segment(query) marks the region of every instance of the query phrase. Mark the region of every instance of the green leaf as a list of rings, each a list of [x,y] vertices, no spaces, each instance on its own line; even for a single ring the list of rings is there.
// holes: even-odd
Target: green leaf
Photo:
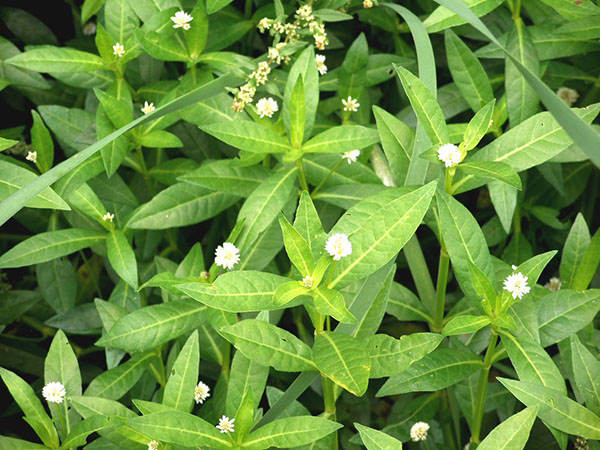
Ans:
[[[546,347],[562,340],[570,336],[584,328],[587,324],[591,322],[600,309],[600,289],[593,289],[581,292],[578,292],[566,289],[562,289],[544,296],[541,304],[538,304],[538,316],[540,337],[542,346]]]
[[[255,189],[267,178],[268,173],[262,165],[246,167],[239,166],[235,160],[231,159],[225,159],[206,164],[179,177],[179,181],[183,181],[214,190],[236,195],[242,195],[246,197]]]
[[[207,307],[191,299],[181,299],[162,304],[144,307],[120,319],[96,344],[103,347],[120,349],[130,352],[141,351],[153,348],[196,328],[204,322]]]
[[[587,224],[583,214],[578,213],[566,239],[563,248],[559,271],[563,287],[567,288],[571,288],[576,277],[578,269],[591,242],[591,238]]]
[[[227,389],[227,396],[225,404],[225,412],[229,417],[233,417],[241,404],[248,391],[252,389],[254,400],[253,408],[257,408],[265,388],[270,369],[268,366],[264,366],[252,360],[247,358],[240,352],[236,352],[231,363],[231,373]],[[222,410],[222,406],[217,411],[218,415]]]
[[[42,263],[59,257],[68,255],[81,249],[95,245],[104,241],[106,236],[106,233],[82,229],[72,228],[63,230],[51,231],[37,234],[16,245],[0,257],[0,268],[13,268],[27,266],[34,264]]]
[[[357,320],[352,313],[348,311],[345,300],[342,294],[335,290],[322,287],[309,292],[314,301],[315,309],[320,313],[326,315],[330,315],[340,322],[345,323],[357,323]]]
[[[600,263],[600,229],[595,233],[580,262],[573,281],[572,286],[574,290],[583,290],[587,288],[591,282]]]
[[[291,95],[288,105],[289,109],[289,129],[287,129],[291,144],[293,148],[301,148],[304,140],[304,130],[306,119],[306,110],[304,86],[302,77],[299,76],[293,89]]]
[[[443,338],[441,335],[433,333],[416,333],[408,335],[404,335],[400,339],[396,339],[384,334],[376,334],[368,338],[367,343],[367,350],[371,360],[371,378],[377,378],[393,376],[407,369],[414,363],[433,351],[442,342]]]
[[[178,148],[183,147],[183,144],[179,138],[175,135],[169,132],[162,130],[155,130],[148,133],[143,134],[140,140],[140,144],[145,147],[152,148]]]
[[[106,28],[109,34],[119,43],[125,43],[139,25],[139,22],[137,17],[127,0],[106,0],[104,11],[104,19]]]
[[[498,162],[486,161],[475,161],[473,162],[465,162],[458,165],[459,170],[478,178],[488,181],[497,180],[514,188],[520,190],[522,189],[521,180],[517,172],[507,164]]]
[[[61,448],[67,449],[85,446],[87,438],[90,434],[111,428],[116,426],[120,426],[123,422],[121,419],[114,417],[110,417],[98,415],[94,415],[87,418],[77,424],[72,430],[62,443]]]
[[[309,293],[311,289],[305,287],[302,281],[289,281],[278,286],[278,287],[273,295],[273,301],[278,305],[282,307],[298,297]]]
[[[589,410],[569,398],[562,392],[533,383],[502,378],[497,378],[516,398],[527,406],[539,406],[538,417],[546,423],[565,433],[576,435],[589,439],[600,439],[600,418]]]
[[[20,141],[9,139],[5,139],[7,138],[0,137],[0,151],[10,148],[17,144]]]
[[[415,190],[400,189],[385,191],[381,194],[369,197],[356,205],[347,212],[334,227],[330,233],[345,233],[349,235],[353,248],[353,254],[337,262],[329,288],[336,286],[341,287],[357,280],[364,278],[383,266],[397,254],[416,231],[429,207],[435,188],[436,182],[432,182]],[[364,211],[366,218],[362,221],[357,221],[357,211]],[[373,205],[374,198],[387,199],[385,203]]]
[[[443,113],[435,97],[434,93],[427,87],[423,81],[416,77],[406,69],[400,66],[394,66],[403,87],[420,124],[424,129],[432,144],[437,144],[441,145],[449,143],[449,135]]]
[[[512,416],[504,421],[490,432],[477,448],[481,450],[522,450],[525,446],[529,438],[530,432],[538,412],[538,406],[532,406]]]
[[[67,72],[71,73],[84,72],[99,70],[106,68],[106,62],[96,55],[71,48],[65,47],[42,46],[9,58],[5,62],[12,65],[23,68],[39,72],[49,72],[60,73]]]
[[[493,118],[495,103],[495,98],[476,112],[472,119],[468,123],[463,135],[463,139],[461,144],[461,148],[466,151],[469,151],[476,147],[480,141],[487,132],[493,123]]]
[[[13,291],[0,292],[0,325],[8,325],[18,318],[41,300],[41,299],[38,293],[33,291]]]
[[[30,385],[16,374],[4,368],[0,367],[0,375],[7,387],[10,393],[25,415],[25,417],[31,419],[29,423],[40,438],[46,445],[52,448],[57,448],[59,444],[58,436],[51,420],[46,413],[40,401],[37,397]]]
[[[39,178],[31,171],[11,163],[5,160],[0,160],[0,199],[5,200],[25,186]],[[70,209],[67,203],[50,188],[46,186],[37,196],[33,196],[24,206],[35,208],[42,208],[64,210]]]
[[[489,279],[485,273],[478,267],[474,264],[470,263],[469,268],[471,277],[471,281],[474,289],[476,293],[480,297],[482,297],[489,301],[491,305],[496,298],[496,292],[494,287]]]
[[[248,436],[243,443],[243,448],[247,448],[250,450],[260,450],[272,447],[279,448],[293,448],[309,444],[318,440],[343,427],[339,424],[321,417],[303,416],[289,417],[271,422],[259,428]]]
[[[185,412],[191,412],[193,408],[194,396],[194,389],[197,384],[200,358],[200,352],[198,340],[198,333],[196,329],[188,339],[177,357],[171,369],[163,395],[163,405]]]
[[[492,87],[488,77],[481,63],[465,43],[451,30],[445,30],[445,45],[447,62],[454,81],[459,90],[473,111],[478,112],[487,104],[493,101],[494,97]]]
[[[246,357],[264,366],[270,366],[280,371],[293,372],[316,370],[310,347],[292,334],[276,326],[261,320],[245,319],[233,325],[221,328],[219,332],[239,350]]]
[[[40,450],[47,449],[47,447],[43,445],[22,440],[5,436],[0,436],[0,446],[5,450]]]
[[[517,188],[511,186],[505,183],[495,180],[493,180],[488,183],[488,188],[491,200],[497,215],[503,228],[506,233],[510,233],[512,227],[514,214],[517,204]]]
[[[408,170],[411,158],[411,154],[414,135],[413,131],[401,121],[391,114],[376,106],[373,106],[373,111],[375,118],[383,149],[396,183],[399,186],[404,185]]]
[[[124,233],[120,230],[113,230],[108,234],[107,241],[107,249],[109,262],[117,274],[129,285],[134,289],[138,289],[138,274],[136,258],[134,253]]]
[[[446,247],[451,260],[453,269],[462,291],[469,296],[475,296],[476,292],[472,284],[470,274],[470,264],[475,265],[485,273],[489,280],[493,281],[495,279],[490,256],[485,238],[476,220],[466,207],[445,192],[437,191],[436,196],[441,230],[445,230],[443,236]]]
[[[348,48],[346,55],[338,73],[338,97],[344,99],[349,96],[357,99],[361,96],[366,79],[368,58],[368,44],[364,34],[362,32],[352,43]],[[342,116],[350,117],[351,112],[342,111]]]
[[[54,152],[54,145],[51,136],[42,119],[36,111],[32,109],[33,124],[31,131],[31,140],[33,150],[37,152],[37,164],[42,172],[48,171],[53,166]]]
[[[357,125],[342,125],[330,128],[320,133],[312,138],[302,146],[302,153],[342,153],[354,149],[361,149],[373,144],[379,142],[379,135],[376,130]]]
[[[597,415],[600,414],[600,388],[597,383],[600,378],[600,362],[581,342],[576,333],[570,337],[571,349],[572,367],[575,383],[588,408]]]
[[[355,422],[354,425],[359,432],[362,441],[368,450],[402,450],[402,442],[385,433]]]
[[[265,126],[249,121],[239,121],[234,128],[228,123],[214,123],[201,126],[201,130],[238,149],[254,153],[283,153],[291,151],[291,147],[288,141]]]
[[[468,22],[462,15],[458,14],[452,9],[445,5],[436,8],[424,22],[425,27],[429,33],[438,32],[450,27],[454,27]],[[502,0],[465,0],[464,3],[469,9],[475,17],[480,17],[492,11],[503,3]],[[438,2],[441,5],[444,3]]]
[[[48,304],[58,313],[66,312],[76,305],[78,284],[75,270],[72,264],[68,259],[62,258],[57,258],[45,263],[36,265],[36,275],[38,284],[42,295]]]
[[[318,236],[324,232],[319,215],[316,210],[310,195],[307,191],[302,191],[293,226],[304,238],[312,251],[313,244]]]
[[[439,348],[415,363],[406,370],[397,375],[390,377],[378,392],[377,397],[401,394],[410,392],[435,391],[448,387],[470,376],[482,367],[482,361],[474,354],[466,351],[453,348]]]
[[[98,99],[107,117],[114,126],[118,128],[122,127],[133,120],[130,105],[125,99],[116,97],[99,89],[94,89],[94,93]]]
[[[190,14],[193,18],[193,23],[190,29],[184,32],[185,38],[191,61],[195,60],[200,56],[206,45],[208,35],[209,23],[206,13],[204,2],[197,2]]]
[[[301,234],[288,221],[283,214],[279,214],[279,223],[283,234],[283,238],[286,251],[291,262],[303,276],[311,275],[314,268],[314,263],[312,253],[309,244]]]
[[[351,336],[329,332],[322,332],[317,334],[313,348],[313,356],[315,364],[321,373],[332,380],[338,385],[356,396],[362,396],[367,390],[370,371],[370,358],[366,351],[364,342]]]
[[[490,318],[486,316],[479,316],[464,314],[453,318],[447,322],[442,331],[443,336],[467,334],[473,333],[490,324]]]
[[[215,426],[196,416],[179,411],[170,410],[168,411],[158,412],[131,419],[127,422],[130,426],[162,442],[172,443],[186,447],[195,447],[210,446],[220,449],[233,447],[232,441],[220,433]]]

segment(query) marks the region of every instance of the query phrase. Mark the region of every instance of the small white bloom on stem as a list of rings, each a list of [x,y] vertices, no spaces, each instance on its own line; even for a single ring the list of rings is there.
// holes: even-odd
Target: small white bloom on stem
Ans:
[[[317,69],[320,75],[324,75],[327,73],[328,69],[326,65],[325,64],[326,57],[321,54],[317,54],[316,53],[315,58]]]
[[[191,26],[189,22],[193,21],[193,17],[187,13],[183,11],[177,11],[175,15],[170,18],[174,23],[173,28],[181,28],[184,30],[189,30]]]
[[[26,160],[36,163],[37,161],[37,152],[35,151],[29,151],[26,157]]]
[[[523,276],[521,272],[510,274],[504,281],[504,285],[503,289],[509,291],[512,295],[513,299],[519,298],[520,300],[526,294],[530,292],[530,287],[527,285],[528,277]]]
[[[210,395],[210,390],[209,386],[204,383],[201,380],[197,385],[194,392],[194,399],[197,405],[198,404],[202,404]]]
[[[121,57],[125,54],[125,50],[124,45],[121,44],[117,42],[112,48],[113,48],[113,54],[118,57],[120,58]]]
[[[430,427],[426,422],[417,422],[410,428],[410,434],[412,441],[425,441],[427,438],[427,434]]]
[[[352,245],[348,238],[347,234],[336,233],[329,237],[326,243],[325,248],[328,254],[332,256],[334,261],[339,261],[340,259],[349,255],[352,253]]]
[[[148,443],[148,450],[158,450],[159,444],[159,442],[155,440],[153,440]]]
[[[234,423],[235,419],[229,419],[227,416],[223,415],[219,420],[219,424],[215,427],[222,433],[233,433],[234,431]]]
[[[65,388],[63,384],[59,382],[50,382],[45,385],[42,391],[43,396],[47,402],[56,403],[62,403],[65,396],[66,392]]]
[[[115,215],[109,212],[108,212],[103,216],[102,220],[106,222],[107,221],[112,223],[114,219]]]
[[[307,275],[302,280],[303,286],[307,288],[311,288],[313,285],[314,280],[313,279],[312,277]]]
[[[360,155],[360,150],[357,149],[342,153],[342,158],[347,160],[348,164],[350,164],[357,161],[357,159]]]
[[[349,95],[347,99],[342,99],[343,109],[345,111],[350,111],[355,112],[357,111],[360,104],[359,104],[357,99],[354,99],[350,96]]]
[[[453,144],[443,144],[438,150],[438,159],[444,163],[445,167],[449,168],[459,164],[462,159],[462,155],[457,146]]]
[[[146,101],[145,100],[144,105],[141,109],[141,110],[144,114],[148,114],[152,112],[156,109],[153,103],[149,103]]]
[[[278,111],[278,104],[273,98],[269,97],[270,98],[262,98],[258,101],[256,105],[258,114],[262,118],[266,116],[267,117],[271,118],[274,113]]]
[[[240,261],[240,255],[239,250],[233,243],[226,242],[219,246],[218,246],[215,252],[215,263],[216,265],[225,269],[232,269],[234,265]]]

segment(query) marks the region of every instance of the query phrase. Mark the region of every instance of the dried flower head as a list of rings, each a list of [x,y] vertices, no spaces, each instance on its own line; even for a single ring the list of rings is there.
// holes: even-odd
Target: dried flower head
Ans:
[[[444,163],[445,167],[449,168],[454,166],[460,163],[462,159],[462,155],[460,151],[456,145],[452,144],[443,144],[438,150],[438,159]]]
[[[97,28],[95,23],[93,22],[88,22],[83,26],[82,31],[82,33],[86,36],[93,36],[96,32]]]
[[[560,87],[556,93],[558,97],[562,99],[569,107],[576,103],[579,97],[579,93],[575,90],[567,87]]]
[[[229,419],[227,416],[223,415],[219,420],[219,424],[215,427],[222,433],[233,433],[234,431],[234,423],[235,419]]]
[[[191,26],[189,22],[193,20],[192,16],[183,11],[179,11],[174,14],[170,19],[174,22],[173,28],[181,28],[184,30],[189,30]]]
[[[42,394],[47,402],[56,403],[62,403],[65,396],[66,392],[65,388],[63,384],[59,382],[48,382],[42,390]]]
[[[240,255],[239,250],[233,243],[226,242],[218,246],[215,252],[215,263],[216,265],[225,269],[232,269],[234,265],[240,261]]]
[[[410,434],[412,441],[425,441],[427,438],[427,434],[430,427],[428,423],[420,421],[415,423],[410,430]]]
[[[348,238],[347,234],[336,233],[331,235],[326,242],[325,248],[328,254],[332,256],[334,261],[339,261],[340,259],[349,255],[352,253],[352,245]]]
[[[557,291],[561,289],[562,285],[562,281],[557,277],[553,277],[543,286],[546,288],[552,291]]]

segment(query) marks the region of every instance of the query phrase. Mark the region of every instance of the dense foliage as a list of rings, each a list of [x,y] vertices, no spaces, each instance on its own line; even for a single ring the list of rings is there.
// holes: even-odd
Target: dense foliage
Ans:
[[[0,375],[4,401],[0,418],[0,449],[162,449],[203,448],[394,449],[600,449],[600,334],[596,317],[600,307],[600,170],[600,8],[595,0],[407,0],[397,4],[366,0],[312,0],[302,3],[262,0],[69,0],[45,16],[32,5],[0,6],[0,97],[3,102],[0,151]]]

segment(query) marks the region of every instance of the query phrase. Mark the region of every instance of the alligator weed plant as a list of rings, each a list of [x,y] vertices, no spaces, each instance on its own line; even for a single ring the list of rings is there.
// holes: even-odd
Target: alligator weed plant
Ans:
[[[0,97],[3,102],[0,148],[0,374],[4,402],[0,412],[0,450],[66,449],[303,449],[434,450],[600,449],[600,272],[600,123],[600,8],[595,0],[406,0],[396,4],[371,0],[70,0],[63,2],[4,2],[0,9]]]

